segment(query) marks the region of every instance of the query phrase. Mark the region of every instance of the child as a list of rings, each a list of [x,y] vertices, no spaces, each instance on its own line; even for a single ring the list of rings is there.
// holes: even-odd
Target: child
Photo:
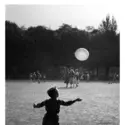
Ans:
[[[43,81],[46,82],[46,75],[44,73],[43,77]]]
[[[44,116],[42,125],[59,125],[59,117],[58,115],[60,111],[60,105],[67,106],[71,105],[77,101],[83,101],[79,98],[78,98],[74,100],[65,102],[65,101],[57,99],[59,95],[58,91],[56,87],[51,87],[53,88],[50,88],[47,92],[50,97],[50,99],[48,99],[42,102],[37,104],[33,104],[34,109],[35,108],[39,108],[45,106],[46,112],[45,116]]]

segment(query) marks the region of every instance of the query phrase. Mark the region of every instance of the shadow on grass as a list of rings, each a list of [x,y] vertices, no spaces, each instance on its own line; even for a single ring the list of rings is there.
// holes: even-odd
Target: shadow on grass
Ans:
[[[58,89],[75,89],[77,87],[58,87]]]

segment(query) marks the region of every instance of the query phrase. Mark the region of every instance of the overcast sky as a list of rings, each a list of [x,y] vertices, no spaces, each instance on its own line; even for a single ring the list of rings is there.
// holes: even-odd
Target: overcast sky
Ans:
[[[26,28],[30,26],[34,26],[43,25],[48,27],[52,29],[57,29],[64,23],[69,24],[80,29],[85,29],[86,26],[93,26],[97,29],[99,25],[104,18],[105,20],[106,15],[108,14],[115,17],[115,18],[117,22],[117,19],[115,15],[115,7],[108,5],[104,5],[104,4],[102,5],[61,5],[6,5],[6,20],[8,20],[14,22],[20,26],[25,26]]]

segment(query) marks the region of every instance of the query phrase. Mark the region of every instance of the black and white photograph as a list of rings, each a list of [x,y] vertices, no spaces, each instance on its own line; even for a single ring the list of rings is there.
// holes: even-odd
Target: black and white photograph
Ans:
[[[5,124],[8,125],[120,125],[120,47],[120,30],[117,17],[114,12],[111,6],[105,4],[91,5],[68,5],[27,4],[6,4],[5,7],[5,81]]]

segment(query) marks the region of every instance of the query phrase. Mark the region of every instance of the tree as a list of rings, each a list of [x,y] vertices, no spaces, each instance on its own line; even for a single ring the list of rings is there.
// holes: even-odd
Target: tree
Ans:
[[[116,34],[117,30],[117,25],[116,21],[114,17],[113,16],[111,20],[109,15],[107,15],[105,20],[103,20],[99,27],[100,32],[103,32],[101,33],[106,32],[115,32]]]
[[[12,22],[8,21],[6,21],[6,28],[5,26],[6,38],[6,75],[11,76],[15,75],[18,76],[24,75],[29,73],[30,72],[40,69],[45,71],[50,67],[55,67],[59,68],[62,64],[62,66],[70,65],[68,66],[80,67],[80,66],[85,68],[89,67],[94,68],[100,66],[108,67],[111,66],[119,66],[119,38],[120,34],[116,34],[117,28],[117,24],[114,18],[114,16],[111,20],[109,16],[107,16],[105,20],[101,22],[99,29],[94,29],[94,27],[92,26],[88,26],[88,30],[82,30],[67,24],[64,24],[61,26],[56,30],[52,30],[44,26],[42,26],[30,27],[26,29],[24,26],[20,27],[16,24]],[[79,48],[83,48],[81,47],[88,49],[90,53],[90,55],[89,59],[83,62],[78,61],[75,57],[74,52]],[[91,39],[89,39],[90,37],[91,35]]]
[[[86,29],[87,32],[92,32],[95,28],[92,26],[87,26]]]

